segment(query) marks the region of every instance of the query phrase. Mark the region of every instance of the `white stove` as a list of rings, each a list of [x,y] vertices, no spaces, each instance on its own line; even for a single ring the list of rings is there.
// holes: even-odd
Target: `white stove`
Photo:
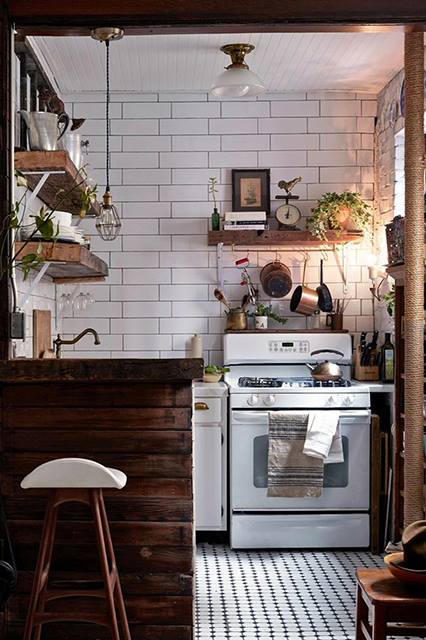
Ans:
[[[290,332],[274,333],[263,332],[253,333],[226,333],[224,341],[224,362],[231,369],[224,377],[230,389],[230,444],[231,546],[238,548],[312,548],[369,547],[370,441],[370,396],[368,387],[351,380],[352,343],[349,334],[325,332],[305,333]],[[344,453],[344,463],[325,465],[324,486],[321,497],[316,498],[287,498],[267,496],[268,440],[269,413],[277,410],[303,413],[330,409],[338,410]],[[313,364],[327,359],[339,364],[342,370],[342,379],[334,382],[319,383],[312,378],[306,363]]]

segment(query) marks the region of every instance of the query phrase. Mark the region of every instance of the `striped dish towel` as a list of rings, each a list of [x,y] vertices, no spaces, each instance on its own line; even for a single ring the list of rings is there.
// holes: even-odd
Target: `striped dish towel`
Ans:
[[[268,461],[268,482],[267,495],[271,497],[319,497],[322,492],[324,472],[324,460],[303,454],[303,449],[310,417],[299,413],[279,412],[269,412],[269,438]]]

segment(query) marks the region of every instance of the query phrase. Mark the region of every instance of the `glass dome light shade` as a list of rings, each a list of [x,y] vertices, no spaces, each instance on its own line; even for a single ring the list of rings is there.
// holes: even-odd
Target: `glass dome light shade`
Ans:
[[[217,77],[210,90],[211,94],[217,97],[234,97],[255,96],[265,92],[266,88],[257,75],[244,66],[231,65]]]

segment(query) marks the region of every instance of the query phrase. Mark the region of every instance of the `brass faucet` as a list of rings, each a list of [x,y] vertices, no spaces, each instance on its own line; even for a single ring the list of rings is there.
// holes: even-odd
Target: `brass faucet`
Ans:
[[[78,335],[70,340],[65,340],[61,338],[59,333],[53,343],[55,348],[56,358],[60,359],[62,348],[61,350],[62,344],[69,345],[75,344],[87,334],[91,333],[94,337],[94,345],[100,345],[100,339],[98,333],[92,328],[88,328],[84,330]]]

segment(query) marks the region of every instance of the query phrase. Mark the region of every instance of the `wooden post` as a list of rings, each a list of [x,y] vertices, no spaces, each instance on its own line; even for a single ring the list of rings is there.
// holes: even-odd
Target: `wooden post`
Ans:
[[[5,217],[9,211],[10,195],[11,152],[11,125],[10,102],[11,72],[10,74],[11,32],[6,3],[2,2],[0,8],[0,244],[3,240],[2,230]],[[9,336],[9,325],[10,295],[8,278],[4,274],[8,260],[9,248],[9,240],[6,240],[6,249],[0,257],[0,359],[8,358],[10,345]]]
[[[404,526],[424,518],[423,506],[424,502],[423,494],[424,456],[423,446],[424,348],[424,170],[425,145],[424,140],[424,39],[423,32],[405,33],[405,79],[406,101],[405,134],[405,264],[405,364],[406,385],[405,402],[405,453],[404,476]]]

